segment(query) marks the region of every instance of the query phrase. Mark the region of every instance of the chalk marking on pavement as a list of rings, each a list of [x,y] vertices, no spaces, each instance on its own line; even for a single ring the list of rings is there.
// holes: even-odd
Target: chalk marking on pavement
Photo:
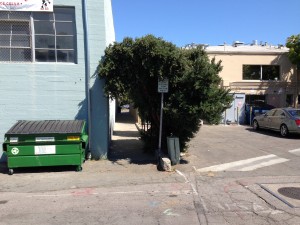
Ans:
[[[272,215],[281,214],[285,213],[285,212],[280,210],[276,210],[270,209],[269,212],[270,210]]]
[[[163,213],[168,216],[179,216],[179,214],[174,213],[173,214],[172,209],[168,209],[163,212]]]
[[[40,195],[42,194],[34,195],[29,195],[25,197],[57,197],[68,196],[72,196],[72,194],[70,193],[68,194],[48,194]]]
[[[299,149],[289,150],[289,153],[296,154],[294,155],[299,155],[300,157],[300,147]]]
[[[105,194],[129,194],[142,193],[146,193],[146,191],[132,191],[126,192],[122,191],[124,192],[109,192]]]
[[[198,193],[193,183],[189,181],[187,177],[181,172],[179,170],[175,170],[179,175],[183,176],[186,182],[184,183],[189,183],[190,184],[194,194],[197,195],[198,195]]]
[[[191,190],[172,191],[166,191],[154,190],[152,191],[132,191],[124,192],[126,191],[120,192],[92,192],[88,195],[119,195],[136,194],[140,193],[141,194],[147,194],[151,193],[158,194],[168,194],[185,195],[189,195],[192,193]],[[76,197],[83,197],[81,196],[87,197],[83,195],[77,195],[73,193],[63,193],[61,194],[43,194],[29,195],[25,196],[29,198],[36,197],[62,197],[64,196],[69,197],[69,196]]]
[[[205,212],[208,212],[208,209],[206,204],[204,200],[200,195],[199,198],[202,205]]]
[[[217,202],[216,205],[218,209],[225,211],[238,211],[241,213],[254,213],[252,212],[270,214],[274,215],[279,214],[283,214],[284,212],[284,211],[273,209],[269,207],[260,205],[254,202],[252,205],[245,205],[242,203],[225,203]]]
[[[225,210],[225,208],[219,203],[217,204],[219,209]]]
[[[214,172],[221,171],[226,171],[224,170],[231,171],[249,171],[268,166],[289,161],[289,159],[281,158],[273,154],[269,154],[271,155],[266,155],[264,156],[247,159],[228,163],[216,165],[208,167],[197,169],[198,172],[203,172],[216,171]],[[263,160],[265,161],[261,162],[259,162]]]

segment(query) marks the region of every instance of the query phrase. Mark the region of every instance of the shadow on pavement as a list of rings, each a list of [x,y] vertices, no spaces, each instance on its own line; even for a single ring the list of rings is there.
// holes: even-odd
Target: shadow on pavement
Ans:
[[[135,121],[129,112],[123,112],[117,114],[116,118],[116,122],[109,153],[108,155],[108,159],[113,162],[117,162],[121,160],[125,160],[132,164],[137,164],[141,165],[146,164],[156,164],[155,156],[152,154],[144,152],[144,144],[140,137],[140,134],[135,125]]]
[[[140,137],[139,133],[138,133],[135,131],[114,131],[113,134],[114,136],[125,137],[129,137],[138,138]]]
[[[300,139],[300,135],[298,134],[290,133],[292,134],[290,134],[286,137],[282,137],[280,134],[280,132],[272,130],[264,129],[255,130],[251,127],[245,129],[247,130],[247,131],[261,134],[262,135],[276,137],[280,138],[293,139]]]
[[[111,144],[108,155],[108,160],[114,163],[122,165],[125,164],[133,164],[140,165],[155,164],[157,163],[154,154],[144,152],[144,144],[140,137],[140,134],[135,124],[134,118],[128,112],[118,113],[116,119],[115,130],[114,130]],[[76,171],[76,166],[52,166],[50,167],[36,167],[20,168],[14,169],[15,173],[44,173],[53,172],[72,171]],[[0,163],[0,173],[4,174],[8,174],[8,169],[6,163]]]

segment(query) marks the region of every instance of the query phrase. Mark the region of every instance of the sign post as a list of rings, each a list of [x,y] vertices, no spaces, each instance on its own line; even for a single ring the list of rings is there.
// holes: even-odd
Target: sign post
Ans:
[[[161,93],[161,102],[160,115],[160,119],[159,136],[158,153],[158,160],[160,160],[161,154],[161,148],[162,130],[163,112],[163,107],[164,93],[168,93],[169,82],[168,79],[163,79],[165,80],[159,80],[158,83],[158,93]]]

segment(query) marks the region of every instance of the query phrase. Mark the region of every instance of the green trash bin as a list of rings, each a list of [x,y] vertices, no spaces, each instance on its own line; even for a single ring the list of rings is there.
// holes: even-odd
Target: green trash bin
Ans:
[[[14,171],[13,168],[30,167],[53,166],[75,165],[77,171],[82,171],[82,164],[85,160],[85,150],[88,143],[88,136],[85,130],[85,121],[81,120],[52,120],[34,121],[22,120],[13,125],[6,133],[3,145],[3,151],[6,152],[7,158],[8,173],[12,175]]]
[[[170,158],[172,166],[173,165],[175,165],[179,163],[180,161],[180,151],[179,138],[174,136],[170,136],[172,137],[167,137],[167,142],[168,154]]]

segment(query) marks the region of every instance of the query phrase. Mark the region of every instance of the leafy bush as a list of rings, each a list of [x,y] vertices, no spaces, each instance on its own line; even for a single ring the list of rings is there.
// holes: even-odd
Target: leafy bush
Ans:
[[[222,70],[221,62],[215,62],[215,59],[210,60],[202,47],[198,47],[190,49],[182,49],[177,47],[171,43],[155,37],[151,35],[136,39],[126,38],[122,42],[111,45],[106,48],[104,58],[100,61],[98,74],[100,78],[106,79],[105,92],[108,96],[115,98],[129,98],[138,110],[142,119],[151,121],[151,129],[142,135],[150,148],[155,149],[157,146],[158,140],[160,113],[160,94],[157,89],[159,79],[169,78],[169,92],[164,95],[164,106],[162,142],[162,147],[166,150],[166,137],[172,134],[179,137],[182,150],[187,143],[199,129],[200,119],[204,119],[210,123],[219,123],[222,113],[232,100],[232,96],[228,95],[229,90],[226,90],[220,87],[221,79],[218,74]]]

